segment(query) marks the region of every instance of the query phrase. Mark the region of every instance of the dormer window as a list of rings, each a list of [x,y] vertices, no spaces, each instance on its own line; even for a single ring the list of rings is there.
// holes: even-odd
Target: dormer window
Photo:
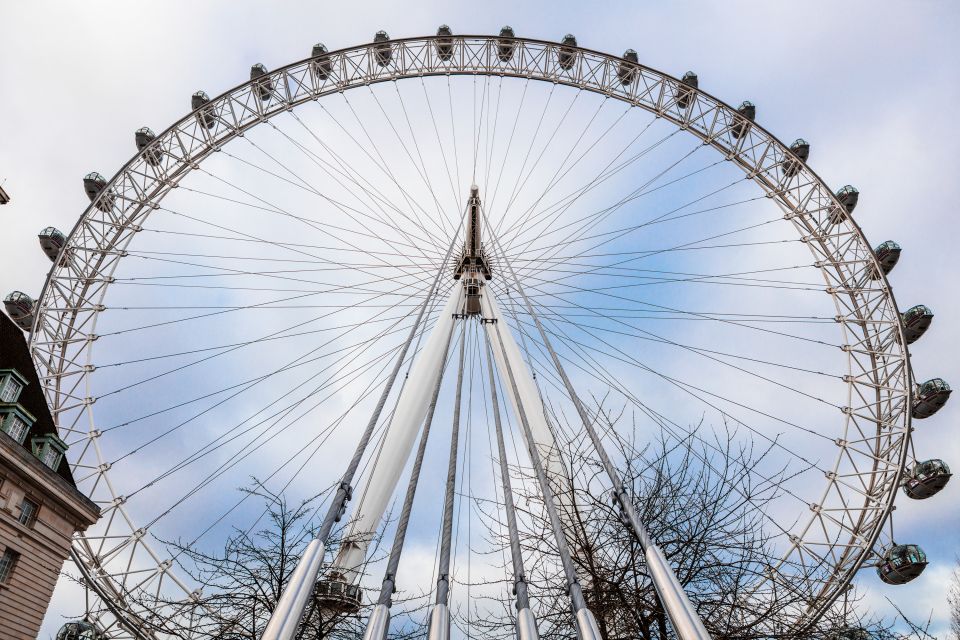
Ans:
[[[45,465],[51,469],[56,470],[60,463],[64,454],[68,447],[59,437],[54,434],[44,434],[33,438],[31,442],[32,453]]]
[[[24,444],[28,433],[35,420],[33,416],[22,409],[18,404],[14,406],[0,407],[0,428],[16,441],[20,444]]]
[[[27,381],[16,370],[10,369],[0,370],[0,402],[12,404],[18,402],[21,393]]]
[[[18,415],[13,413],[8,415],[3,428],[10,436],[20,444],[23,444],[28,430],[28,424]]]

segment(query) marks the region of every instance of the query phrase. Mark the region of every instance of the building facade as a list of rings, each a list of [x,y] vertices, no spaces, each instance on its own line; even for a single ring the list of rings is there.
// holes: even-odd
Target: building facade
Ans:
[[[63,564],[69,554],[71,541],[75,532],[84,530],[96,522],[99,516],[98,507],[77,489],[65,457],[67,446],[59,437],[29,353],[23,332],[4,314],[0,314],[0,554],[0,637],[4,640],[32,640],[36,638]]]

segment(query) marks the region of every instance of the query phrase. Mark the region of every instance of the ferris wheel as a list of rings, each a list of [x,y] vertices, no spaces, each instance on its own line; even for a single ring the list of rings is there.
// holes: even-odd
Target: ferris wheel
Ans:
[[[332,52],[317,44],[308,58],[273,71],[254,64],[248,81],[214,98],[195,92],[189,114],[160,133],[139,129],[134,157],[110,179],[93,172],[83,179],[90,204],[69,233],[44,228],[39,241],[54,264],[38,300],[15,291],[4,302],[25,330],[78,487],[102,508],[101,522],[75,539],[72,556],[100,607],[66,631],[78,637],[173,638],[167,623],[203,597],[170,541],[214,549],[232,531],[253,529],[263,515],[235,490],[253,476],[278,492],[327,496],[315,519],[323,538],[309,547],[269,628],[296,626],[309,593],[343,609],[376,603],[369,625],[386,634],[391,589],[417,586],[398,567],[404,537],[437,543],[433,572],[423,580],[432,630],[450,624],[449,594],[481,582],[455,570],[470,547],[458,534],[485,513],[469,506],[484,499],[508,512],[511,554],[499,590],[514,593],[519,637],[535,637],[537,593],[526,582],[516,536],[529,521],[514,515],[518,483],[539,496],[560,552],[556,576],[571,594],[571,626],[586,634],[592,623],[564,542],[564,498],[550,488],[569,468],[562,444],[579,437],[588,442],[629,531],[640,538],[659,590],[675,588],[677,617],[691,604],[640,520],[611,446],[627,428],[641,441],[661,435],[715,448],[709,429],[723,423],[770,450],[754,471],[777,497],[757,515],[777,553],[760,571],[748,596],[762,601],[785,589],[802,595],[790,626],[803,629],[825,614],[866,566],[887,583],[907,583],[927,565],[920,547],[894,539],[891,515],[896,497],[928,498],[951,477],[945,462],[914,456],[911,420],[931,417],[948,399],[951,388],[938,377],[916,385],[907,348],[929,328],[934,312],[920,304],[900,313],[887,277],[901,255],[895,241],[871,246],[852,216],[860,196],[853,186],[830,190],[808,165],[811,146],[801,138],[787,146],[756,123],[754,104],[729,105],[701,90],[692,71],[678,79],[644,66],[632,49],[618,57],[582,48],[570,34],[557,43],[517,37],[508,26],[495,36],[458,36],[444,25],[435,36],[395,39],[379,31],[372,42]],[[370,561],[377,531],[393,549],[385,568]],[[702,637],[698,618],[672,617],[682,637]],[[339,548],[324,546],[341,515],[346,528]],[[386,520],[391,505],[407,519]]]

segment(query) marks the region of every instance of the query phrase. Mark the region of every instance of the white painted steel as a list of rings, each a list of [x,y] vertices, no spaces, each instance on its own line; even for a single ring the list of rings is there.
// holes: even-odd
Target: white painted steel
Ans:
[[[368,623],[363,636],[363,640],[387,640],[390,618],[390,609],[384,604],[377,604],[374,608],[369,618]]]
[[[577,611],[575,615],[579,640],[601,640],[602,636],[595,618],[592,612],[587,608],[583,608]]]
[[[401,474],[412,451],[414,443],[424,421],[437,380],[442,373],[447,337],[454,319],[463,303],[463,287],[454,287],[423,348],[418,355],[399,397],[393,417],[381,446],[375,454],[377,462],[372,469],[348,526],[347,530],[332,569],[347,582],[354,582],[358,569],[365,559],[368,546],[381,521],[389,501],[395,490]]]
[[[517,619],[516,628],[518,640],[539,640],[539,635],[536,620],[532,612],[528,607],[517,611]]]
[[[650,543],[645,550],[646,563],[652,579],[655,584],[659,595],[677,634],[683,640],[709,640],[710,636],[662,552],[656,544]]]
[[[526,363],[523,359],[520,350],[509,329],[491,287],[484,287],[481,304],[483,318],[494,321],[502,326],[501,334],[509,363],[514,375],[521,400],[536,444],[545,464],[545,469],[551,482],[568,476],[552,432],[547,422],[542,401],[537,387]],[[499,349],[493,349],[494,360],[502,380],[508,380],[506,363]],[[500,339],[493,324],[487,323],[485,327],[492,344],[497,344]],[[513,393],[506,393],[515,417],[519,415],[519,408]],[[568,492],[560,492],[559,499],[562,505],[561,512],[572,513],[567,510],[569,500],[564,497]]]
[[[279,601],[260,640],[291,640],[295,635],[308,600],[314,589],[324,556],[325,546],[318,540],[314,540],[308,545]]]
[[[435,604],[431,612],[428,629],[427,640],[449,640],[450,636],[450,618],[449,609],[446,604]]]

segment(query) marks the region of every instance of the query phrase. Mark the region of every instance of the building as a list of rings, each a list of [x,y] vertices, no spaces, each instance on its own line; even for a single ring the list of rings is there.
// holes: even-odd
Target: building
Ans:
[[[4,640],[33,640],[37,635],[63,564],[69,553],[72,535],[94,524],[100,515],[98,507],[77,489],[64,455],[68,446],[59,438],[22,331],[4,314],[0,313],[0,554],[0,637]]]

